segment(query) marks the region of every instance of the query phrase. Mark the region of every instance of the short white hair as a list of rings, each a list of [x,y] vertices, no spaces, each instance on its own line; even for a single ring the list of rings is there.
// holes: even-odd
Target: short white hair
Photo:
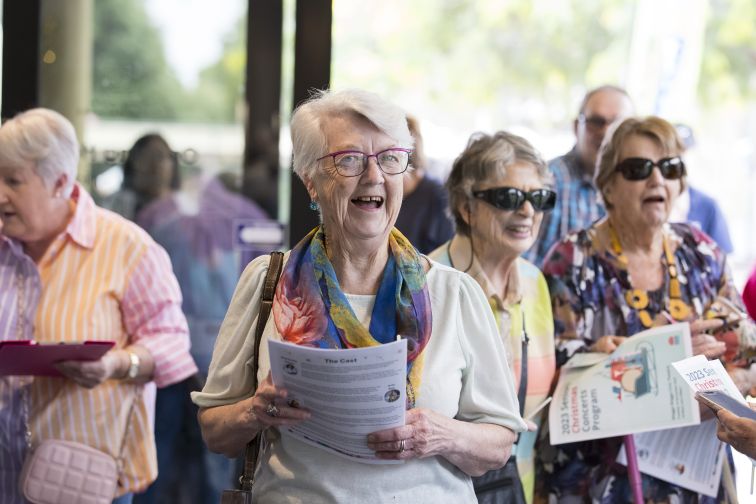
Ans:
[[[397,142],[398,146],[411,149],[414,143],[407,124],[406,114],[404,110],[374,93],[359,89],[348,89],[337,92],[322,90],[316,91],[309,100],[297,107],[292,116],[290,129],[293,149],[293,170],[302,179],[311,178],[316,168],[316,160],[327,153],[327,140],[325,134],[324,124],[329,118],[346,114],[354,114],[364,117],[379,130]]]
[[[75,129],[69,120],[57,112],[43,108],[35,108],[24,112],[5,122],[0,128],[0,165],[18,166],[32,161],[36,174],[51,188],[62,173],[68,175],[66,185],[63,189],[63,197],[69,197],[75,183],[80,153]]]

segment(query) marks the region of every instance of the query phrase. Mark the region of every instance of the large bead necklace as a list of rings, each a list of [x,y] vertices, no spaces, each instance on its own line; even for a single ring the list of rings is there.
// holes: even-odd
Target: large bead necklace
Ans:
[[[662,242],[669,281],[668,286],[668,295],[665,301],[665,307],[667,314],[677,321],[684,321],[691,315],[690,307],[682,300],[681,286],[678,277],[678,268],[676,259],[669,245],[667,234],[663,231]],[[653,327],[654,321],[648,310],[649,302],[648,291],[632,288],[632,283],[629,273],[629,261],[625,255],[614,227],[609,223],[608,227],[610,244],[617,259],[627,272],[627,277],[631,287],[625,291],[625,300],[630,307],[638,311],[639,320],[644,327]]]

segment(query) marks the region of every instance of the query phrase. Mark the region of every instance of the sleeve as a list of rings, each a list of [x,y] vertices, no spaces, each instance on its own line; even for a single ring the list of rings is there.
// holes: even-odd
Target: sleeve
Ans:
[[[754,268],[743,290],[742,298],[748,312],[752,320],[756,320],[756,268]]]
[[[130,276],[121,303],[124,324],[129,338],[129,343],[143,346],[150,352],[154,360],[154,372],[153,379],[159,388],[177,383],[196,373],[197,368],[190,354],[190,342],[187,323],[181,308],[182,298],[180,289],[172,269],[169,257],[162,247],[150,240],[143,256],[139,259]]]
[[[257,321],[265,277],[269,264],[269,255],[264,255],[253,260],[244,271],[238,283],[215,344],[207,380],[202,391],[192,393],[192,399],[199,407],[212,407],[235,403],[253,394],[253,381],[254,334]]]
[[[577,268],[574,267],[575,243],[566,239],[553,246],[546,257],[542,268],[549,291],[554,324],[554,332],[557,368],[561,366],[573,355],[578,352],[585,352],[592,343],[591,339],[584,336],[590,332],[583,330],[586,324],[583,313],[578,288]]]
[[[712,199],[712,210],[711,221],[706,230],[723,251],[729,254],[733,252],[733,246],[731,242],[730,236],[726,220],[719,206],[716,201]]]
[[[727,362],[745,366],[756,357],[756,324],[747,316],[743,301],[735,286],[725,255],[721,250],[717,250],[718,260],[721,266],[721,276],[718,288],[718,295],[714,302],[719,304],[727,314],[730,309],[742,313],[746,316],[734,330],[717,335],[718,339],[725,342],[728,350],[724,357]]]
[[[507,363],[504,347],[488,302],[482,290],[475,280],[464,274],[460,274],[459,316],[457,320],[457,333],[465,356],[466,366],[462,374],[462,387],[459,402],[458,420],[471,422],[496,424],[517,432],[526,430],[526,424],[519,414],[519,406],[514,384],[514,377]]]

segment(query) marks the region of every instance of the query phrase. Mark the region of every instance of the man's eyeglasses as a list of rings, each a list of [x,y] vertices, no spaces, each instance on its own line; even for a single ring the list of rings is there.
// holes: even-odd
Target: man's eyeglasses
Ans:
[[[473,196],[486,202],[502,210],[513,211],[519,209],[526,201],[530,202],[536,212],[540,212],[551,211],[555,206],[557,197],[555,192],[547,189],[539,189],[525,192],[513,187],[499,187],[483,190],[473,191]]]
[[[686,174],[685,164],[680,157],[663,158],[656,163],[649,159],[636,157],[631,157],[624,160],[617,164],[615,170],[621,173],[626,180],[633,181],[645,180],[650,176],[655,166],[659,168],[663,177],[670,180],[674,180],[679,179]]]
[[[353,177],[361,175],[367,168],[369,158],[375,157],[379,167],[385,174],[392,175],[400,174],[407,170],[409,162],[409,158],[412,150],[403,148],[390,148],[374,154],[367,154],[360,151],[352,150],[347,150],[330,153],[317,159],[319,161],[328,157],[332,157],[335,168],[340,175],[346,177]]]
[[[608,119],[604,117],[598,115],[592,116],[586,116],[583,114],[578,115],[578,121],[586,125],[590,130],[595,131],[600,131],[604,129],[612,123],[616,119]]]

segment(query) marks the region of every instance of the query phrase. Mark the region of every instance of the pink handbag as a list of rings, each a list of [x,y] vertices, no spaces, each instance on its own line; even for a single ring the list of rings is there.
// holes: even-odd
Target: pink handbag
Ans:
[[[120,468],[118,462],[109,454],[77,442],[51,439],[43,441],[32,452],[31,441],[31,434],[28,423],[28,398],[25,392],[23,396],[24,418],[26,425],[26,442],[29,449],[20,477],[20,491],[28,501],[35,504],[111,504],[116,492]],[[19,273],[16,277],[18,292],[18,340],[23,339],[25,314],[23,282]],[[140,388],[135,387],[126,427],[121,443],[121,456],[125,446],[128,429]]]
[[[28,501],[35,504],[110,504],[115,497],[118,475],[117,461],[108,454],[80,443],[60,440],[47,440],[42,442],[26,460],[21,475],[21,491]]]

